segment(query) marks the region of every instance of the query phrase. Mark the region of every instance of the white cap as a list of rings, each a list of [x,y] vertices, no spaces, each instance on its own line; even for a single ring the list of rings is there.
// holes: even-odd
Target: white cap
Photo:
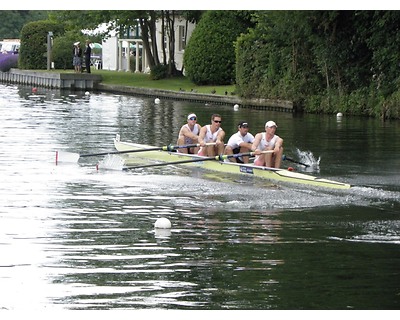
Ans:
[[[81,43],[78,41],[79,42],[75,42],[74,45],[76,46]]]
[[[188,120],[193,117],[196,117],[197,118],[196,114],[192,113],[188,115],[187,120]]]
[[[265,127],[271,127],[275,126],[277,128],[278,127],[274,121],[268,121],[267,123],[266,121]]]

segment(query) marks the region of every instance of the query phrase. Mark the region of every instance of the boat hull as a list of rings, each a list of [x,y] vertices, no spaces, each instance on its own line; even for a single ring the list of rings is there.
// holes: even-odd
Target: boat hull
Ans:
[[[278,182],[301,184],[312,186],[339,189],[348,189],[351,187],[349,184],[317,177],[288,170],[257,166],[250,164],[240,164],[229,162],[223,162],[215,160],[208,160],[204,161],[200,161],[184,163],[183,165],[201,168],[208,170],[232,174],[250,175],[267,180]],[[202,158],[201,156],[165,151],[151,151],[128,153],[123,154],[126,166],[141,165],[143,160],[161,162],[172,162],[186,160],[196,160]],[[154,149],[154,146],[124,142],[120,141],[118,137],[114,139],[114,145],[117,151],[122,151],[142,149]]]

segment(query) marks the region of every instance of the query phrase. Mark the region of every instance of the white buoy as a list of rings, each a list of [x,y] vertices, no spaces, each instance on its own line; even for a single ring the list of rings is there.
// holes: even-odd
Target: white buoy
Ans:
[[[234,105],[234,109],[235,111],[239,110],[239,105],[237,104]]]
[[[338,117],[336,118],[339,118],[343,117],[343,114],[340,112],[339,113],[338,112],[336,116]]]
[[[161,103],[160,102],[160,99],[158,98],[157,98],[153,101],[157,104]]]
[[[165,218],[161,218],[157,219],[154,225],[155,228],[162,229],[170,229],[171,227],[171,223],[169,219]]]
[[[86,96],[89,96],[90,94],[89,90],[88,92],[87,90],[85,93]]]

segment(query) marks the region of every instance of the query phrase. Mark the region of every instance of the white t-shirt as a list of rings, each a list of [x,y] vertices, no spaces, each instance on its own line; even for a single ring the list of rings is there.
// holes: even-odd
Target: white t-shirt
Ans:
[[[227,145],[231,147],[233,149],[239,148],[240,147],[240,143],[244,142],[247,143],[253,143],[254,139],[254,136],[250,133],[248,133],[244,136],[241,135],[240,131],[238,131],[238,132],[232,135],[229,139]]]

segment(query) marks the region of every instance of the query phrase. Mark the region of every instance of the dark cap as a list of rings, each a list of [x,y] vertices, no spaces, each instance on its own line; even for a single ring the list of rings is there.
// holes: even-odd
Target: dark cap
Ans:
[[[238,126],[241,128],[248,128],[249,126],[248,122],[244,121],[242,121],[238,123]]]

